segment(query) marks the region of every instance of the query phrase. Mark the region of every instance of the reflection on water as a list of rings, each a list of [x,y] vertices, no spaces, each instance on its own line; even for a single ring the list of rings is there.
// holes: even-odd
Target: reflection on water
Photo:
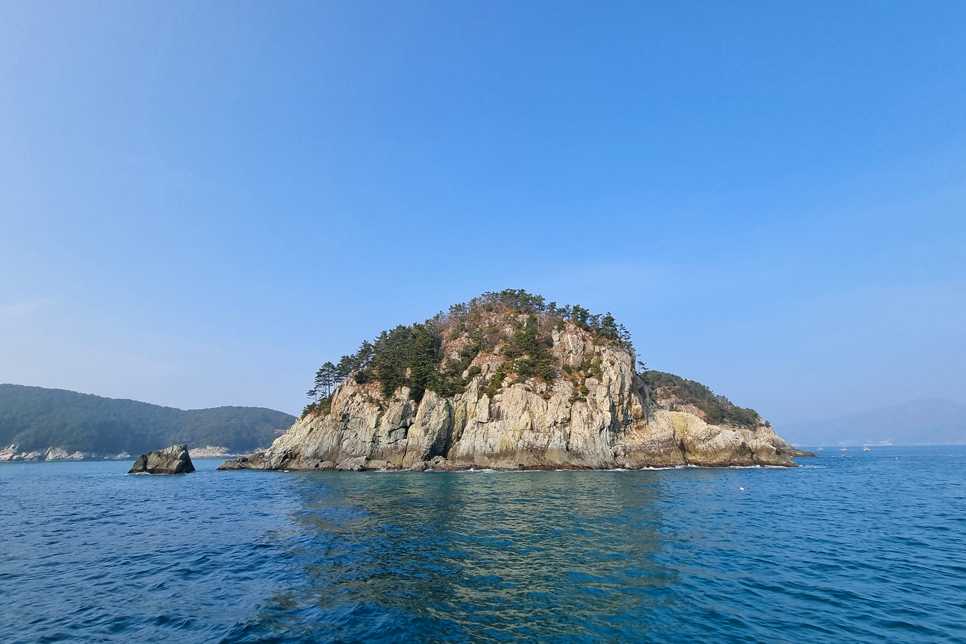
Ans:
[[[882,448],[820,457],[797,469],[697,469],[633,472],[440,473],[335,473],[216,472],[216,462],[197,462],[198,472],[178,477],[127,476],[128,462],[0,464],[0,641],[4,644],[127,642],[174,642],[192,644],[363,642],[819,642],[966,642],[966,447],[937,448]]]
[[[289,485],[305,504],[294,516],[305,530],[292,549],[299,586],[279,593],[247,636],[291,635],[301,629],[318,637],[319,624],[329,625],[329,638],[357,640],[414,637],[433,632],[433,639],[456,641],[507,641],[531,634],[543,639],[618,636],[632,620],[644,635],[649,628],[648,615],[674,598],[662,590],[675,575],[655,562],[654,555],[661,547],[660,520],[654,501],[662,488],[657,476],[647,480],[615,473],[567,473],[304,474],[291,477]]]

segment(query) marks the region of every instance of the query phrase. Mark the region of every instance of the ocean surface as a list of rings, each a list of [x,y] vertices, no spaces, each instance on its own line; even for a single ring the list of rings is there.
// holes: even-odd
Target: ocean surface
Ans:
[[[194,643],[341,642],[966,642],[966,447],[878,447],[870,451],[826,449],[796,469],[765,468],[587,472],[342,473],[217,472],[218,461],[196,461],[197,473],[172,477],[127,476],[128,462],[0,464],[0,642],[167,642]]]

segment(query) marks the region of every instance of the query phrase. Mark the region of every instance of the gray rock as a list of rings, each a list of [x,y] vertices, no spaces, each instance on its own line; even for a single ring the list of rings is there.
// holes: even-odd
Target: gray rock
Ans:
[[[140,456],[128,473],[171,474],[191,473],[195,471],[189,455],[187,445],[175,445],[164,449],[150,452]]]

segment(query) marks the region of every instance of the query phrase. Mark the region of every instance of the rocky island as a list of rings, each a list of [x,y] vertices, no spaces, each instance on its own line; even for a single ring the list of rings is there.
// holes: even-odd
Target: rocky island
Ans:
[[[353,470],[384,469],[594,469],[699,466],[796,466],[791,457],[809,455],[784,442],[754,410],[738,407],[701,384],[669,374],[643,370],[626,330],[609,315],[593,315],[580,306],[560,307],[521,290],[484,294],[420,324],[398,327],[361,346],[357,353],[320,369],[310,396],[316,397],[293,426],[266,450],[222,464],[219,469]]]
[[[152,474],[165,475],[189,473],[196,471],[191,461],[187,445],[182,444],[168,447],[161,450],[152,451],[141,455],[129,471],[128,474]]]

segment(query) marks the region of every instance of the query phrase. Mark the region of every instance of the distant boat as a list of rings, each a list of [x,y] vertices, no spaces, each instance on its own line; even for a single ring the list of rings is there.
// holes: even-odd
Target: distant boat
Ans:
[[[823,451],[823,448],[819,447],[817,451]]]
[[[864,446],[863,449],[863,451],[870,451],[870,448],[868,446]]]
[[[847,451],[847,448],[841,448],[840,451]]]

